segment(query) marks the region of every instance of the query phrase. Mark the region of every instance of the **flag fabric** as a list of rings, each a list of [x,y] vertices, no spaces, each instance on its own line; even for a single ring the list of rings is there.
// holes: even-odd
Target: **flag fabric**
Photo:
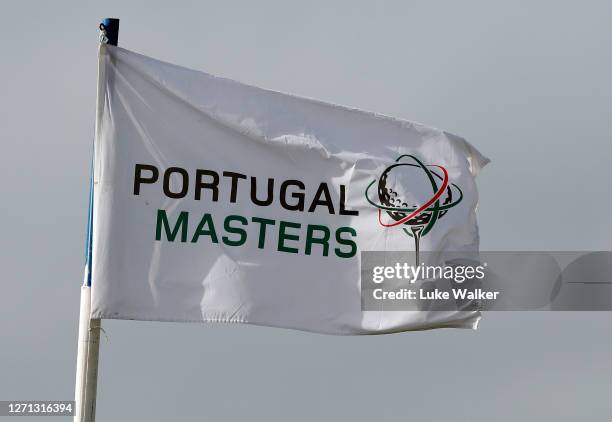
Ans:
[[[115,46],[101,45],[99,57],[99,97],[94,152],[92,238],[92,318],[168,321],[237,322],[333,334],[374,334],[445,327],[475,328],[480,316],[477,311],[361,311],[360,266],[362,251],[414,251],[417,237],[422,251],[478,251],[478,230],[475,212],[478,200],[474,178],[488,160],[465,140],[447,132],[404,120],[263,89],[166,63]]]

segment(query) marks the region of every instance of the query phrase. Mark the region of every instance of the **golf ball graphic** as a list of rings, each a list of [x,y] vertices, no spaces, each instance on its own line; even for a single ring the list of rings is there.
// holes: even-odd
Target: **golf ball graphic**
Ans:
[[[439,219],[445,216],[451,208],[459,204],[463,198],[463,193],[457,185],[449,181],[448,171],[441,165],[426,165],[413,155],[405,154],[396,159],[395,163],[387,167],[380,175],[377,180],[372,181],[366,190],[366,198],[369,203],[378,209],[378,220],[380,225],[384,227],[401,227],[405,233],[415,239],[415,248],[418,253],[419,239],[429,233]]]

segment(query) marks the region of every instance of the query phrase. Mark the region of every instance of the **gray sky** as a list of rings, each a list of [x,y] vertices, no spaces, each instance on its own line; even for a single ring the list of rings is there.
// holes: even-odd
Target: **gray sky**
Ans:
[[[0,156],[1,220],[0,253],[0,399],[69,399],[73,397],[80,283],[82,279],[90,152],[94,124],[97,24],[105,16],[121,18],[120,46],[170,62],[269,88],[371,110],[428,124],[465,137],[494,161],[479,177],[482,250],[612,250],[610,178],[612,102],[612,4],[608,1],[457,2],[450,1],[215,1],[156,2],[150,1],[63,2],[3,1],[2,6],[0,125],[4,149]],[[478,331],[450,330],[368,337],[336,337],[250,326],[103,321],[107,336],[101,346],[98,421],[238,420],[285,421],[338,420],[364,421],[417,420],[487,421],[546,420],[610,420],[612,413],[611,313],[526,313],[486,314]]]

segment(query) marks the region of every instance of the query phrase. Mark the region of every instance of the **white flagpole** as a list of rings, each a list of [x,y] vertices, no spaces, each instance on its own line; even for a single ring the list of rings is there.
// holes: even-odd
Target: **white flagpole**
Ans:
[[[90,207],[89,211],[86,253],[86,265],[84,283],[81,289],[79,325],[75,394],[75,405],[74,422],[95,422],[99,347],[99,342],[101,326],[101,319],[91,319],[91,272],[93,209],[93,161],[92,163],[92,182],[90,188]],[[100,26],[101,33],[100,40],[103,44],[118,45],[119,19],[108,18],[103,20]],[[99,66],[96,108],[96,139],[98,132],[99,114],[101,110],[100,104],[101,94],[101,75]]]
[[[91,287],[85,285],[81,287],[81,294],[77,364],[75,398],[75,422],[95,422],[95,414],[98,364],[100,330],[101,326],[100,319],[90,319],[90,299]]]

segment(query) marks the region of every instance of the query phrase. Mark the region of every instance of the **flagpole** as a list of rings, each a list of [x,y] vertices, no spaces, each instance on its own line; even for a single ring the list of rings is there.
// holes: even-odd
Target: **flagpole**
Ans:
[[[86,260],[84,280],[81,290],[78,341],[75,394],[75,405],[74,422],[95,422],[99,347],[99,342],[101,326],[101,319],[91,319],[91,273],[93,210],[93,159],[92,162],[92,174],[90,184],[90,192],[86,249]],[[117,46],[118,41],[119,19],[107,18],[100,23],[100,42]],[[96,104],[96,132],[97,134],[98,115],[100,111],[99,102],[101,98],[100,87],[100,74],[98,74],[98,88]]]

